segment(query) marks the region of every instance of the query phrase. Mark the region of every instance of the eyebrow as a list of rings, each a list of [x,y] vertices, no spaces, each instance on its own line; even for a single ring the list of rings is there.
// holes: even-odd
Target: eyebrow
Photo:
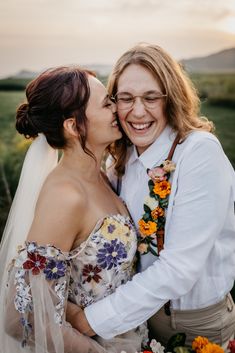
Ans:
[[[155,93],[160,94],[164,94],[160,91],[154,90],[151,90],[143,92],[142,96],[143,95],[152,94],[157,94]],[[128,94],[133,95],[133,94],[127,91],[120,91],[122,92],[117,92],[118,94],[122,93],[123,94]]]

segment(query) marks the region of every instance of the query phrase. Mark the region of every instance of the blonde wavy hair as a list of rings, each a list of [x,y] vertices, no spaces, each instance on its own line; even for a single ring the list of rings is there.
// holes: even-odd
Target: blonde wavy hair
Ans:
[[[159,46],[146,43],[140,43],[124,53],[119,59],[111,72],[108,82],[107,88],[110,95],[115,95],[117,92],[118,81],[120,76],[128,65],[135,64],[140,65],[149,70],[157,80],[161,86],[163,94],[167,94],[165,106],[165,112],[167,119],[169,125],[178,133],[180,138],[183,139],[193,130],[199,130],[213,132],[214,128],[213,123],[204,117],[200,116],[200,100],[193,84],[179,63],[172,58],[168,53]],[[116,141],[112,149],[112,153],[116,158],[115,167],[118,175],[124,175],[127,149],[130,142],[124,133],[122,140]]]

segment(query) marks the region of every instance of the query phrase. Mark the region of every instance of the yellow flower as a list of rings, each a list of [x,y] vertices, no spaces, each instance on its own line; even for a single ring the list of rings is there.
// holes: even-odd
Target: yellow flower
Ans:
[[[171,186],[170,182],[166,181],[163,181],[155,183],[153,190],[155,194],[159,195],[161,199],[162,198],[166,198],[165,197],[170,194],[171,190]]]
[[[141,233],[144,237],[147,236],[151,235],[157,231],[157,226],[155,222],[150,221],[146,222],[142,219],[140,219],[138,223],[139,225],[139,229]]]
[[[216,344],[212,343],[209,343],[203,347],[200,352],[201,353],[224,353],[224,349],[220,346]]]
[[[192,343],[192,349],[196,351],[196,353],[201,353],[202,348],[208,344],[209,342],[209,340],[205,337],[199,336],[195,338]]]
[[[125,244],[128,242],[133,240],[133,237],[131,236],[132,232],[128,226],[117,221],[110,217],[109,217],[105,219],[101,228],[102,235],[107,239],[109,240],[113,240],[117,238],[120,239],[121,242]]]
[[[164,216],[164,210],[160,207],[156,207],[151,213],[151,215],[154,220],[157,219],[159,218],[157,217],[160,217]]]

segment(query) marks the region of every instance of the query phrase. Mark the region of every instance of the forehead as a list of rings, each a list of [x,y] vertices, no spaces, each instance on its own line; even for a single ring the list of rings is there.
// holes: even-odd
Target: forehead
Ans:
[[[157,80],[150,71],[146,68],[140,65],[135,64],[131,64],[124,69],[118,80],[117,85],[118,92],[129,92],[135,94],[142,92],[146,92],[151,90],[155,90],[160,91],[160,86]]]
[[[90,101],[98,100],[100,101],[104,99],[104,98],[107,94],[107,92],[104,86],[98,79],[93,76],[89,75],[88,78],[89,85],[90,89]]]

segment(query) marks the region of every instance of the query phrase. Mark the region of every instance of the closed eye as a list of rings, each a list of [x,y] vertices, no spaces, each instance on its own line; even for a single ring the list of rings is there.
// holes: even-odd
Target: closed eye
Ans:
[[[144,97],[144,100],[148,102],[154,102],[162,97],[160,96],[148,96]]]
[[[119,100],[117,101],[128,102],[132,102],[133,100],[133,98],[131,97],[122,97],[117,99]]]

